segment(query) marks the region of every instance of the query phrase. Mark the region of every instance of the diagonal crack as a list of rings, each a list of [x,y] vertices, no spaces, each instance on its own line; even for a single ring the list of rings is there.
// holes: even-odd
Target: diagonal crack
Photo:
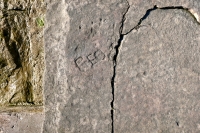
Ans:
[[[157,7],[157,5],[154,6],[154,7],[147,10],[145,14],[139,21],[137,25],[132,28],[127,32],[124,34],[122,35],[127,35],[132,32],[132,31],[136,29],[137,31],[139,29],[142,22],[149,16],[152,11],[159,9],[163,10],[178,9],[187,10],[185,11],[189,12],[189,14],[193,16],[198,24],[200,24],[200,22],[199,22],[197,17],[196,17],[194,13],[192,13],[192,11],[188,8],[186,8],[182,6],[173,6],[161,7]]]
[[[114,49],[115,49],[116,52],[114,56],[113,57],[113,75],[111,80],[112,92],[113,100],[111,102],[111,111],[112,127],[112,132],[110,133],[114,133],[114,102],[115,94],[114,96],[115,90],[115,82],[116,72],[117,62],[117,58],[119,54],[119,50],[121,45],[124,38],[124,36],[128,35],[130,33],[134,30],[138,30],[140,27],[142,22],[149,16],[152,11],[159,9],[163,10],[176,9],[186,10],[188,12],[193,16],[198,24],[200,24],[200,22],[199,22],[197,17],[195,15],[191,10],[182,6],[173,6],[161,7],[157,7],[157,5],[156,5],[152,8],[148,9],[144,15],[139,21],[136,26],[135,26],[132,28],[127,32],[123,34],[124,23],[126,19],[126,14],[127,14],[130,7],[129,3],[130,2],[126,1],[128,5],[127,9],[126,10],[126,11],[122,17],[121,25],[119,31],[120,36],[119,37],[118,42]]]

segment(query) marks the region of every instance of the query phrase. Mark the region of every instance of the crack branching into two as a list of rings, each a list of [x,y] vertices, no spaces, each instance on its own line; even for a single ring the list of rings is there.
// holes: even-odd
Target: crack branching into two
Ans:
[[[117,62],[117,58],[119,53],[119,49],[123,40],[125,35],[127,35],[133,31],[134,30],[138,30],[140,27],[142,22],[149,16],[152,11],[159,9],[163,10],[176,9],[180,9],[185,10],[191,14],[195,19],[198,24],[200,24],[196,17],[194,15],[189,9],[182,6],[175,6],[161,7],[157,7],[157,5],[156,5],[152,8],[148,9],[144,15],[139,21],[136,26],[135,26],[132,28],[127,32],[123,34],[124,23],[126,19],[126,15],[130,7],[129,3],[128,2],[127,0],[128,6],[128,7],[122,18],[121,25],[119,31],[120,36],[119,37],[118,42],[114,49],[115,49],[115,53],[116,52],[113,58],[113,75],[111,80],[112,92],[113,100],[111,102],[111,111],[112,127],[112,133],[114,133],[114,101],[115,95],[114,97],[115,89],[115,82],[116,72]]]
[[[135,26],[126,33],[122,35],[126,35],[130,33],[135,29],[137,29],[135,30],[139,29],[142,22],[144,20],[149,16],[151,12],[159,8],[155,5],[153,8],[147,10],[145,14],[139,21],[136,26]]]
[[[123,15],[120,28],[119,31],[119,37],[118,42],[114,49],[115,49],[115,53],[116,52],[114,56],[113,57],[113,75],[111,80],[112,92],[113,100],[111,102],[111,111],[112,127],[112,133],[114,133],[114,95],[115,91],[114,93],[115,85],[116,70],[117,62],[117,58],[119,53],[119,49],[121,45],[122,41],[124,37],[123,33],[122,35],[125,19],[126,19],[125,17],[130,7],[129,3],[128,2],[127,0],[128,7]]]
[[[181,9],[186,11],[195,18],[195,20],[199,25],[200,23],[193,13],[191,12],[189,8],[186,8],[182,6],[175,6],[161,7],[157,7],[157,5],[156,5],[152,8],[147,10],[145,14],[139,21],[137,25],[132,28],[127,32],[124,34],[122,35],[126,35],[130,33],[134,30],[137,29],[135,30],[139,29],[142,22],[144,20],[149,16],[152,11],[159,9],[164,10],[177,9]]]

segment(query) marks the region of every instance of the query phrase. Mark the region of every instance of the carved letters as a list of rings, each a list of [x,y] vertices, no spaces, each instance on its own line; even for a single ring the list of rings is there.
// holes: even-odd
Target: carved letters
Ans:
[[[90,69],[97,63],[105,58],[105,54],[100,50],[99,49],[95,51],[96,52],[91,53],[85,57],[81,57],[81,56],[76,59],[75,58],[75,62],[80,71],[86,71]]]

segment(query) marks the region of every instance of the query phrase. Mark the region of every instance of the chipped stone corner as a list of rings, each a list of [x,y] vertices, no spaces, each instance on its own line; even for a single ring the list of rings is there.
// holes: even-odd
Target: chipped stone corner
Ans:
[[[194,9],[190,9],[188,10],[192,15],[193,13],[193,15],[200,24],[200,20],[199,15]]]

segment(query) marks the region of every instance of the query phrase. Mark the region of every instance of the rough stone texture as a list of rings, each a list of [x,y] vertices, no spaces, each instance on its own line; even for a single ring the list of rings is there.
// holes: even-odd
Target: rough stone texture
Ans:
[[[64,0],[60,1],[52,0],[48,0],[46,19],[47,23],[45,31],[45,57],[46,61],[45,82],[45,119],[43,132],[62,133],[90,132],[95,133],[100,132],[125,133],[144,132],[151,133],[170,132],[199,132],[199,96],[199,45],[199,22],[200,6],[198,0],[192,0],[188,1],[184,0],[170,0],[166,1],[152,0],[140,1],[142,0],[106,0]],[[158,9],[164,7],[169,10]]]
[[[23,112],[19,113],[1,113],[0,116],[0,133],[41,133],[43,128],[41,122],[42,124],[44,120],[44,116],[43,113],[30,113]]]
[[[170,9],[166,10],[158,9],[150,12],[146,19],[143,20],[139,27],[124,37],[120,49],[117,64],[115,91],[115,101],[114,106],[115,110],[114,117],[114,128],[115,133],[120,133],[124,132],[129,133],[139,133],[144,132],[153,133],[169,132],[167,133],[182,132],[200,132],[199,124],[200,118],[199,112],[200,106],[200,86],[199,82],[200,78],[200,61],[199,57],[200,51],[200,35],[199,24],[187,10],[181,9]]]
[[[199,69],[200,65],[199,52],[199,43],[200,39],[199,28],[200,3],[199,0],[98,0],[46,0],[47,8],[46,21],[44,21],[45,4],[43,0],[0,0],[0,106],[0,132],[7,133],[20,132],[71,133],[111,133],[149,133],[200,132],[200,118],[198,110],[200,106],[199,89]],[[45,40],[45,63],[44,63],[43,34],[43,26],[45,26],[44,38]],[[45,112],[43,112],[43,88],[44,88]],[[45,71],[44,86],[43,81],[44,64],[46,68]]]
[[[0,133],[37,133],[42,132],[43,128],[44,114],[43,107],[43,84],[44,62],[44,52],[43,33],[45,6],[44,0],[0,0]]]
[[[43,33],[42,20],[41,20],[44,14],[45,8],[43,1],[29,1],[19,0],[15,1],[11,0],[1,0],[0,3],[0,105],[5,106],[28,105],[43,105],[43,82],[44,60]]]
[[[138,23],[138,22],[146,12],[147,10],[153,8],[155,4],[156,5],[159,7],[164,7],[177,6],[181,6],[185,8],[188,8],[191,12],[192,13],[197,17],[198,21],[200,21],[200,17],[199,19],[200,13],[200,4],[199,0],[128,0],[128,2],[130,6],[129,12],[126,15],[126,20],[124,24],[123,33],[125,33],[129,31],[132,27],[137,25]]]
[[[111,1],[109,0],[96,2],[94,1],[84,1],[80,0],[72,1],[59,1],[53,0],[55,1],[48,1],[47,15],[46,16],[48,24],[45,31],[45,45],[46,57],[45,90],[46,107],[44,128],[44,132],[53,132],[51,133],[62,132],[71,133],[80,132],[84,133],[89,132],[97,132],[102,133],[111,132],[112,128],[111,112],[112,90],[111,81],[113,74],[113,60],[112,60],[115,50],[113,50],[119,37],[119,28],[122,20],[122,16],[126,9],[127,3],[120,0],[116,1],[116,0]]]

